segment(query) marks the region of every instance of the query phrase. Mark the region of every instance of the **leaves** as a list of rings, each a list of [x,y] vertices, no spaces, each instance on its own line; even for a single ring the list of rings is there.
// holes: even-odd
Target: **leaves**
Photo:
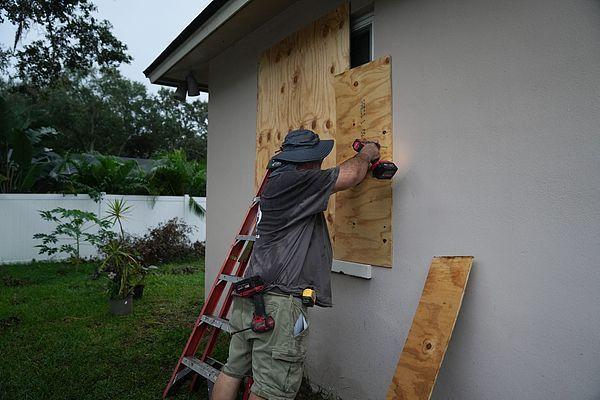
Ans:
[[[134,160],[123,161],[113,156],[107,156],[97,155],[93,156],[83,155],[78,158],[69,158],[68,164],[72,167],[74,173],[67,177],[66,176],[65,189],[75,193],[87,193],[94,198],[99,199],[101,192],[117,194],[148,194],[147,181],[145,174]]]
[[[41,240],[41,244],[35,245],[39,250],[39,254],[44,254],[53,255],[59,253],[65,253],[70,255],[72,259],[78,262],[82,259],[79,251],[81,243],[86,242],[92,245],[97,246],[114,237],[114,233],[109,230],[113,224],[105,219],[100,219],[93,213],[75,209],[67,209],[59,207],[51,210],[39,210],[40,217],[44,220],[55,224],[53,231],[49,233],[37,233],[32,237],[37,240]]]
[[[6,93],[2,93],[0,97],[0,177],[0,192],[26,192],[31,190],[34,186],[51,168],[51,163],[44,155],[45,151],[41,145],[42,139],[56,135],[55,129],[44,127],[34,127],[33,123],[37,110],[26,102],[22,96]]]
[[[103,68],[115,67],[122,63],[130,63],[131,57],[126,53],[127,47],[112,34],[112,25],[107,20],[99,20],[93,17],[96,7],[88,0],[57,1],[51,0],[31,1],[3,0],[0,4],[0,22],[10,22],[18,27],[13,42],[13,50],[9,56],[15,60],[20,79],[30,82],[37,87],[45,86],[58,79],[65,70],[88,71],[95,66]],[[41,38],[19,47],[25,34],[34,28]]]
[[[172,195],[176,196],[181,195],[188,194],[192,196],[205,196],[206,173],[203,165],[197,162],[188,160],[183,150],[175,150],[175,151],[163,154],[159,159],[158,164],[152,171],[149,180],[149,187],[152,194]]]

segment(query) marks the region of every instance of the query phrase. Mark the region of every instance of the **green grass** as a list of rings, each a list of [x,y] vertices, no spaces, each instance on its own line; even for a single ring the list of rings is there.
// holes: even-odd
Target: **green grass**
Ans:
[[[109,314],[104,279],[93,280],[89,278],[94,268],[93,264],[85,264],[77,270],[65,264],[52,263],[0,266],[0,399],[158,399],[182,350],[201,305],[204,288],[203,264],[196,262],[197,272],[190,274],[174,274],[182,265],[161,267],[162,274],[148,276],[143,298],[134,302],[133,315],[119,317]],[[218,350],[221,360],[226,356],[226,343],[220,343]],[[192,398],[184,389],[176,399]],[[204,387],[193,398],[206,398]]]
[[[198,314],[204,297],[204,263],[195,261],[196,271],[190,271],[191,262],[161,266],[159,273],[148,276],[143,298],[134,302],[134,313],[128,316],[114,316],[109,313],[105,279],[92,280],[90,276],[95,268],[95,264],[85,264],[77,270],[70,265],[58,263],[38,263],[23,265],[0,265],[0,399],[74,399],[159,399],[191,330],[192,325]],[[208,399],[204,381],[196,394],[191,394],[183,387],[174,399]],[[226,361],[228,336],[223,334],[213,356],[220,361]],[[308,400],[323,399],[320,395],[313,393],[305,382],[297,399]]]

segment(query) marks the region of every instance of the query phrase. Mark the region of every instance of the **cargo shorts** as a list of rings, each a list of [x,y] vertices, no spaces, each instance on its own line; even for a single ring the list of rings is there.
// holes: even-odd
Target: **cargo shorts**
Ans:
[[[254,381],[250,391],[254,394],[269,400],[283,400],[294,399],[300,387],[303,375],[303,363],[307,350],[308,323],[304,329],[294,335],[294,328],[298,320],[302,315],[308,321],[307,311],[299,299],[291,296],[268,293],[264,295],[266,312],[274,318],[275,325],[273,330],[265,333],[256,333],[250,330],[234,334],[231,338],[227,363],[222,367],[222,372],[234,378],[242,378],[251,374]],[[230,321],[232,327],[235,331],[250,327],[254,309],[254,305],[251,299],[236,297],[234,299]]]

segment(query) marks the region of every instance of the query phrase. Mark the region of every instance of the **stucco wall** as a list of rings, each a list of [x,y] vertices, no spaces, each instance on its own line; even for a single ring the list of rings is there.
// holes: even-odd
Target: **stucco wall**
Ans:
[[[600,2],[591,0],[447,1],[375,1],[375,55],[392,54],[393,65],[395,158],[402,170],[394,185],[394,267],[390,270],[376,268],[371,281],[333,274],[334,309],[311,309],[312,334],[307,370],[314,382],[329,388],[345,399],[383,399],[412,320],[432,255],[475,255],[476,259],[463,305],[433,396],[437,399],[600,399],[600,178]],[[337,1],[301,1],[211,62],[208,156],[207,282],[213,279],[252,194],[252,175],[255,149],[256,69],[259,52],[336,5]]]

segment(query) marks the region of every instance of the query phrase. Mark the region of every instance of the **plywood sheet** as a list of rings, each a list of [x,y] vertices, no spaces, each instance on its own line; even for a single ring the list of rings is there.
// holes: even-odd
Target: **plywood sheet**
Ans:
[[[391,160],[393,156],[391,66],[391,58],[388,56],[337,75],[334,84],[336,103],[337,126],[336,135],[336,158],[339,163],[356,155],[351,146],[355,139],[376,140],[381,144],[381,158]],[[336,194],[335,207],[335,230],[334,259],[387,267],[392,267],[392,228],[391,224],[392,196],[392,180],[378,180],[369,175],[363,182],[356,187]]]
[[[437,257],[433,259],[417,310],[386,398],[407,400],[418,399],[424,400],[430,398],[443,359],[460,309],[464,292],[474,257],[468,256],[461,257]]]
[[[256,189],[264,175],[268,161],[280,147],[285,135],[291,130],[305,128],[314,130],[323,139],[335,139],[335,97],[333,87],[334,76],[349,68],[349,11],[348,4],[344,4],[308,26],[288,37],[263,53],[260,60],[258,72],[257,123],[255,177]],[[334,201],[332,198],[326,216],[331,232],[334,215]],[[336,149],[324,161],[324,168],[336,166]]]

